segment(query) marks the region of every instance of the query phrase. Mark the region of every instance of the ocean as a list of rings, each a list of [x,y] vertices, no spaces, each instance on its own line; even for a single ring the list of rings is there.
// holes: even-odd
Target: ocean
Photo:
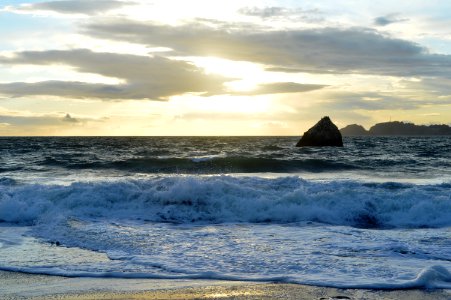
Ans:
[[[0,270],[53,275],[96,277],[182,279],[213,279],[292,283],[345,288],[451,288],[451,137],[345,137],[343,148],[296,148],[297,137],[0,137]]]

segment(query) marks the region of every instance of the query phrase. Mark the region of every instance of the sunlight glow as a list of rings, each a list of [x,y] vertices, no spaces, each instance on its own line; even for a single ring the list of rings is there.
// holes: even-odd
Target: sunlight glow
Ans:
[[[236,78],[242,78],[251,77],[256,74],[260,73],[264,71],[264,67],[259,64],[243,61],[234,61],[226,59],[215,57],[180,57],[179,59],[192,61],[193,63],[202,68],[204,68],[206,73],[219,74],[227,77]]]
[[[271,99],[265,96],[259,97],[237,96],[234,97],[226,95],[221,96],[203,97],[191,96],[193,97],[183,96],[178,96],[172,97],[170,104],[176,113],[191,112],[200,112],[204,113],[207,112],[212,114],[219,113],[245,113],[254,114],[266,112],[271,108]]]
[[[66,133],[112,135],[236,135],[297,134],[323,115],[329,114],[340,126],[355,123],[367,126],[379,121],[387,121],[391,116],[417,123],[449,123],[451,119],[449,68],[451,45],[449,3],[435,4],[431,2],[415,0],[409,6],[389,1],[384,5],[369,1],[353,1],[352,5],[336,5],[336,1],[252,0],[234,0],[222,1],[200,0],[184,1],[180,0],[80,1],[9,0],[0,5],[0,28],[3,38],[0,50],[0,112],[4,109],[1,134],[62,134]],[[42,127],[41,116],[50,116],[57,119],[67,114],[86,121],[52,127]],[[152,57],[161,57],[161,63],[148,59],[149,65],[139,66],[135,63]],[[46,55],[54,56],[52,51],[65,52],[64,57],[46,60]],[[111,97],[111,93],[124,91],[124,83],[128,89],[124,96]],[[77,86],[87,86],[87,93],[81,97]],[[64,89],[51,89],[52,81],[58,82]],[[103,56],[117,59],[102,65]],[[36,126],[23,127],[24,119]],[[94,55],[79,55],[81,49]],[[86,83],[77,85],[66,82]]]

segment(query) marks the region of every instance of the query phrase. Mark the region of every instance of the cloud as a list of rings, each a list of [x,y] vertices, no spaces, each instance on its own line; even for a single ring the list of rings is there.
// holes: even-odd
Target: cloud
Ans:
[[[417,101],[401,97],[380,94],[375,92],[358,93],[338,92],[333,92],[326,98],[329,98],[318,105],[324,106],[323,107],[337,111],[344,110],[367,110],[371,111],[382,110],[394,110],[392,109],[412,110],[417,108],[423,104]]]
[[[10,126],[60,126],[65,124],[60,117],[52,115],[32,116],[18,116],[4,115],[0,115],[0,123],[6,123]]]
[[[25,4],[18,7],[7,7],[9,11],[22,12],[51,11],[63,14],[75,14],[96,15],[96,14],[115,9],[120,8],[120,7],[133,4],[134,3],[126,1],[94,0],[68,0],[66,1],[51,1],[41,2],[29,4]]]
[[[409,20],[407,19],[403,19],[398,17],[398,14],[388,14],[390,15],[382,16],[378,17],[374,19],[374,24],[378,26],[386,26],[395,23],[404,22]]]
[[[50,65],[61,64],[73,67],[76,71],[84,73],[94,73],[109,77],[122,79],[125,84],[108,84],[53,80],[32,83],[18,82],[0,84],[0,94],[18,97],[37,95],[44,95],[83,99],[90,98],[119,100],[130,99],[141,99],[164,100],[171,96],[187,93],[196,93],[206,96],[225,94],[244,95],[254,95],[284,93],[299,93],[323,88],[325,85],[307,84],[302,84],[290,82],[279,82],[259,85],[254,91],[246,92],[228,92],[223,85],[226,81],[232,80],[218,75],[207,74],[201,69],[186,61],[174,60],[157,56],[142,56],[125,54],[99,53],[83,49],[69,50],[30,51],[16,53],[11,57],[0,57],[0,64],[10,64],[15,65],[19,64]]]
[[[44,82],[28,83],[22,82],[6,83],[0,84],[0,94],[9,95],[13,97],[19,97],[35,95],[42,95],[68,97],[78,99],[89,98],[112,99],[132,98],[127,91],[127,85],[120,86],[100,84],[95,84],[80,82],[50,81],[42,81]]]
[[[291,93],[295,93],[306,92],[321,89],[327,86],[324,85],[312,84],[301,84],[293,82],[274,82],[276,83],[259,84],[254,90],[245,92],[235,92],[231,94],[248,95],[255,95],[272,94]]]
[[[61,113],[57,112],[42,114],[38,114],[27,112],[22,112],[2,111],[0,114],[0,134],[6,136],[22,136],[20,135],[32,136],[39,135],[37,136],[60,135],[77,135],[96,134],[95,129],[105,121],[101,118],[96,118],[84,117],[76,118],[76,123],[72,120],[68,121]],[[7,124],[2,126],[1,124]],[[71,118],[75,120],[72,116]]]
[[[405,88],[415,92],[416,94],[420,93],[428,95],[428,98],[446,99],[451,100],[451,79],[445,78],[422,78],[424,79],[413,81],[401,81],[401,83]]]
[[[361,28],[338,29],[334,28],[328,28],[297,30],[277,30],[267,31],[254,27],[226,30],[222,28],[214,28],[197,23],[180,26],[159,25],[151,23],[137,22],[126,20],[112,20],[104,22],[91,23],[84,27],[84,33],[95,37],[113,40],[118,40],[171,48],[174,55],[197,56],[215,56],[233,60],[247,61],[265,64],[269,67],[278,69],[285,68],[314,73],[331,73],[342,74],[346,73],[387,75],[394,76],[436,76],[451,77],[451,55],[437,55],[431,54],[424,48],[412,42],[383,35],[374,30]]]
[[[101,119],[85,117],[75,118],[68,114],[62,117],[60,113],[36,114],[27,113],[10,111],[2,111],[0,114],[0,124],[5,124],[4,127],[7,127],[8,130],[13,130],[18,127],[27,127],[31,128],[43,126],[44,127],[64,127],[66,128],[76,126],[83,126],[89,123],[96,122],[102,122],[105,120],[101,118]]]
[[[65,122],[74,123],[78,123],[79,121],[78,119],[74,118],[69,114],[66,114],[65,117],[62,118],[62,121]]]
[[[296,16],[301,16],[305,17],[315,15],[319,15],[320,13],[318,9],[312,9],[306,10],[299,8],[291,8],[276,6],[259,7],[253,6],[255,7],[244,7],[238,10],[238,13],[249,16],[254,16],[264,18],[278,17]]]
[[[281,16],[285,15],[290,14],[290,10],[288,8],[282,7],[262,7],[264,8],[258,7],[244,7],[240,9],[237,11],[241,14],[251,16],[256,16],[264,18],[272,17],[277,16]]]
[[[312,9],[306,10],[299,8],[291,8],[275,6],[259,7],[244,7],[238,10],[238,13],[245,16],[256,17],[260,18],[264,20],[269,20],[271,21],[275,19],[279,21],[288,21],[295,22],[299,21],[309,23],[319,23],[324,21],[320,11],[316,9]]]
[[[443,100],[438,98],[422,99],[421,100],[410,98],[408,94],[404,96],[393,95],[388,93],[366,92],[330,92],[325,96],[325,100],[320,101],[316,105],[326,110],[341,111],[366,110],[368,111],[391,110],[414,110],[419,109],[425,106],[436,105],[447,105],[451,104],[451,98],[448,100]]]
[[[224,93],[223,83],[229,79],[220,76],[208,75],[201,69],[188,62],[170,59],[157,56],[142,56],[125,54],[99,53],[81,49],[69,50],[28,51],[16,53],[14,57],[0,57],[0,64],[12,64],[53,65],[61,64],[71,66],[77,71],[84,73],[92,73],[125,80],[124,84],[113,85],[79,82],[53,81],[45,81],[34,83],[25,83],[21,82],[0,84],[0,94],[16,96],[17,97],[31,95],[49,95],[74,98],[125,99],[143,99],[164,100],[171,96],[186,93],[197,93],[220,94]]]

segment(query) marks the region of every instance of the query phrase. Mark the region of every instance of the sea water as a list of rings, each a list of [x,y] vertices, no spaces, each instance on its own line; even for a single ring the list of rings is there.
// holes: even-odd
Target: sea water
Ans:
[[[75,137],[71,138],[41,137],[37,138],[0,138],[0,270],[68,276],[115,277],[121,278],[214,279],[283,282],[338,287],[393,288],[451,288],[451,137],[377,137],[345,138],[343,148],[295,148],[295,137]]]

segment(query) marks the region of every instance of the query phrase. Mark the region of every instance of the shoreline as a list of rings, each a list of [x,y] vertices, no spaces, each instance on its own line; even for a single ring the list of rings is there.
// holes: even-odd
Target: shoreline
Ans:
[[[413,300],[428,299],[451,299],[451,290],[423,290],[417,289],[397,290],[344,289],[291,284],[211,280],[182,280],[95,278],[77,277],[73,278],[56,276],[29,274],[16,272],[0,271],[0,295],[2,299],[72,299],[76,300],[95,299],[316,299],[320,300],[349,299],[409,299]]]

